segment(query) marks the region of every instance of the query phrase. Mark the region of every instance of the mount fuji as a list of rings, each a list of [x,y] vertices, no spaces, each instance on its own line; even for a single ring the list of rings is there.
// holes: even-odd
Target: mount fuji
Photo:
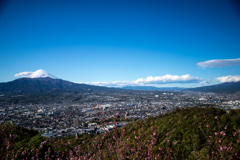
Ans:
[[[111,91],[120,90],[118,89],[105,87],[95,86],[84,84],[79,84],[64,80],[61,79],[54,76],[50,74],[47,71],[40,69],[34,72],[23,72],[13,75],[16,77],[22,77],[12,81],[4,83],[0,83],[0,94],[6,94],[13,95],[11,94],[24,95],[29,95],[43,93],[43,94],[47,93],[58,92],[75,91],[85,93],[85,92],[100,91]]]
[[[31,78],[44,78],[48,77],[54,79],[58,79],[58,78],[50,74],[46,71],[41,69],[38,70],[34,72],[23,72],[13,75],[16,77]]]

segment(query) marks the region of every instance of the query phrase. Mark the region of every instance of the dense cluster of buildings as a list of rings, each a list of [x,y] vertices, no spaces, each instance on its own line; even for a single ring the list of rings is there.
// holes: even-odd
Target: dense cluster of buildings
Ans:
[[[43,131],[42,135],[49,137],[62,137],[72,135],[93,133],[98,134],[110,131],[114,128],[123,126],[131,120],[143,119],[152,116],[156,116],[160,114],[164,114],[177,108],[182,108],[198,106],[199,107],[205,107],[212,106],[223,109],[227,111],[234,109],[240,108],[239,93],[228,94],[195,92],[186,91],[182,92],[169,92],[139,91],[139,93],[134,95],[116,94],[114,96],[104,95],[96,95],[90,94],[86,95],[84,99],[76,103],[66,101],[60,102],[48,102],[36,104],[14,104],[0,103],[0,123],[2,124],[7,121],[23,127],[40,131]],[[115,120],[119,123],[114,123]]]

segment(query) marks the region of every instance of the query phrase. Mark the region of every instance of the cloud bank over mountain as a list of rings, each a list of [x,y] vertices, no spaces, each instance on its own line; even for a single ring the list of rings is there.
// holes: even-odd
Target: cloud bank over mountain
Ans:
[[[240,65],[240,58],[236,58],[238,59],[219,59],[211,60],[203,62],[201,62],[197,63],[198,66],[206,68],[208,67],[212,68],[217,67],[227,67],[235,65]]]
[[[138,86],[155,85],[164,84],[181,83],[198,83],[202,81],[202,78],[190,76],[190,74],[186,74],[181,76],[175,75],[171,75],[167,74],[164,76],[158,76],[154,77],[150,76],[145,78],[140,78],[134,81],[120,81],[102,82],[76,82],[78,83],[82,83],[91,85],[102,86],[115,87],[132,86]]]
[[[209,79],[205,80],[199,77],[194,77],[189,74],[181,75],[182,76],[177,75],[173,75],[167,74],[163,76],[154,76],[156,77],[151,76],[144,78],[139,78],[133,81],[113,81],[99,82],[101,81],[93,82],[74,82],[77,83],[86,84],[98,86],[115,87],[136,86],[149,86],[162,87],[166,84],[184,84],[197,83],[201,85],[206,85],[213,81],[217,81],[221,83],[228,82],[235,82],[240,81],[240,75],[231,75],[219,77],[215,78],[211,80]],[[21,72],[17,74],[13,75],[16,77],[31,78],[43,78],[50,77],[48,78],[58,79],[58,78],[50,74],[47,71],[40,69],[34,72]]]
[[[229,76],[224,76],[213,79],[216,81],[218,81],[222,83],[227,82],[235,82],[240,81],[240,76],[238,75],[233,76],[231,75],[227,75]]]
[[[50,74],[46,71],[41,69],[38,70],[34,72],[22,72],[14,75],[15,77],[30,78],[44,78],[49,77],[55,79],[56,79],[58,78]]]

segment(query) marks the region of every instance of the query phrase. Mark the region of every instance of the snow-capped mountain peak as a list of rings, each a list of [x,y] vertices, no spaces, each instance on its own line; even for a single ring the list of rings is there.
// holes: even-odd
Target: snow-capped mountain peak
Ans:
[[[46,71],[41,69],[38,70],[34,72],[23,72],[13,75],[16,77],[32,78],[44,78],[48,77],[51,78],[56,79],[58,78],[50,74]]]

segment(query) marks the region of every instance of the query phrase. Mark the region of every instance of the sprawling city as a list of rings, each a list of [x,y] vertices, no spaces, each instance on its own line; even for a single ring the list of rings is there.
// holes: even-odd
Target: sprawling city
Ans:
[[[170,91],[166,92],[162,91],[147,91],[141,90],[137,91],[133,94],[129,94],[127,89],[113,95],[106,95],[86,93],[83,98],[73,103],[74,97],[58,102],[52,101],[50,100],[44,103],[32,104],[11,104],[1,103],[0,113],[1,123],[2,124],[8,121],[13,124],[42,132],[42,136],[51,137],[63,137],[71,135],[86,134],[95,133],[93,134],[98,134],[110,131],[114,128],[119,127],[131,122],[166,113],[176,110],[177,108],[202,107],[214,107],[222,109],[228,112],[233,109],[240,109],[240,93],[212,93],[189,91]]]

